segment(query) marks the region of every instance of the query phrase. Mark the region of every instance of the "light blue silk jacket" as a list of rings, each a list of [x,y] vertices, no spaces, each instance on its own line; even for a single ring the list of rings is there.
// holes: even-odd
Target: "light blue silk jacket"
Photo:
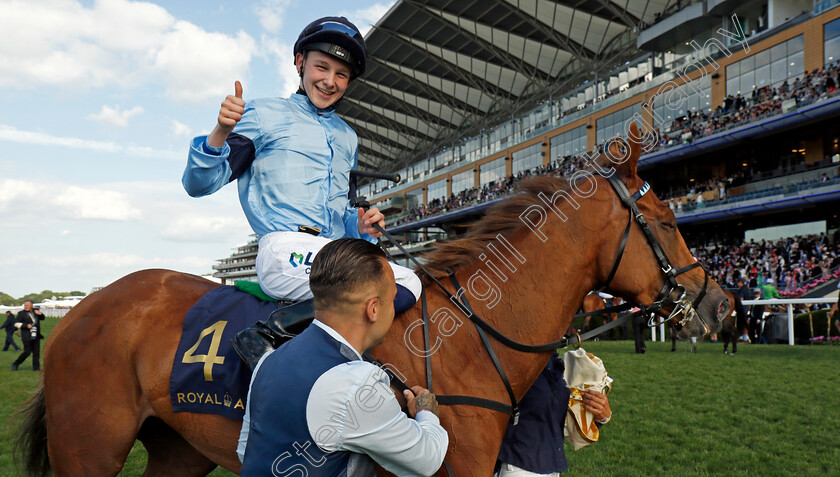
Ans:
[[[318,110],[304,94],[294,94],[289,98],[272,98],[252,100],[246,103],[244,115],[222,148],[213,148],[207,145],[205,136],[196,137],[192,142],[182,183],[189,195],[196,197],[212,194],[234,179],[238,179],[238,192],[242,208],[253,230],[259,237],[275,231],[297,231],[299,226],[306,225],[321,228],[321,236],[331,239],[350,237],[376,241],[367,234],[360,237],[357,224],[357,211],[348,204],[349,172],[357,167],[358,143],[356,134],[332,109]]]

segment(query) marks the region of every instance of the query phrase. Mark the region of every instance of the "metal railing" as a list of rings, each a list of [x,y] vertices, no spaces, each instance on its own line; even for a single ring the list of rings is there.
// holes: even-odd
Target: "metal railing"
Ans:
[[[677,209],[676,214],[681,215],[698,210],[757,199],[780,195],[793,195],[801,192],[840,184],[840,177],[836,177],[827,181],[809,181],[801,183],[774,187],[768,189],[741,194],[726,197],[722,199],[706,201],[698,204],[696,203],[683,205]]]
[[[833,304],[838,302],[838,297],[833,298],[779,299],[757,300],[742,300],[743,305],[766,305],[770,306],[777,305],[785,305],[787,310],[788,324],[788,345],[794,345],[794,325],[793,304]]]
[[[746,306],[757,305],[765,305],[769,306],[778,305],[782,305],[786,306],[787,313],[788,337],[788,345],[795,345],[794,336],[794,320],[793,305],[800,304],[833,304],[838,302],[838,297],[832,298],[787,299],[749,300],[743,300],[742,304]],[[665,342],[665,323],[659,324],[659,331],[660,341]],[[652,341],[656,341],[656,327],[651,327]]]

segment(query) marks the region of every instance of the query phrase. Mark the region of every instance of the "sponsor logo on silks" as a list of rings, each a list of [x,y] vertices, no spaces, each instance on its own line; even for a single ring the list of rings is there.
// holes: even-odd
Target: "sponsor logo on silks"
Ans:
[[[304,259],[304,255],[293,252],[290,255],[289,261],[293,267],[297,267],[300,265],[311,266],[312,252],[308,252],[308,253]]]

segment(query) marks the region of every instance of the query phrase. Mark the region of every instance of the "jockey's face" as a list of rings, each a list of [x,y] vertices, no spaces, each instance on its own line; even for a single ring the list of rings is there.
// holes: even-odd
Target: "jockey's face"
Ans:
[[[351,76],[351,67],[346,63],[319,51],[314,50],[307,53],[304,59],[304,54],[298,53],[295,59],[298,72],[302,73],[301,82],[301,87],[306,93],[311,102],[318,108],[323,109],[334,105],[344,94],[349,84]]]

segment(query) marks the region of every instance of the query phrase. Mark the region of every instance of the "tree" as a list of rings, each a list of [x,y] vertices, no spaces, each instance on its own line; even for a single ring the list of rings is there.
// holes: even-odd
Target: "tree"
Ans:
[[[14,306],[19,304],[19,302],[14,298],[6,293],[0,292],[0,305],[10,306]]]
[[[39,293],[32,292],[19,298],[15,298],[5,293],[0,292],[0,305],[11,306],[16,306],[21,305],[25,300],[30,300],[34,303],[38,303],[42,302],[46,299],[53,299],[54,296],[57,301],[68,296],[86,296],[86,293],[76,290],[68,292],[54,292],[50,290],[44,290]]]

